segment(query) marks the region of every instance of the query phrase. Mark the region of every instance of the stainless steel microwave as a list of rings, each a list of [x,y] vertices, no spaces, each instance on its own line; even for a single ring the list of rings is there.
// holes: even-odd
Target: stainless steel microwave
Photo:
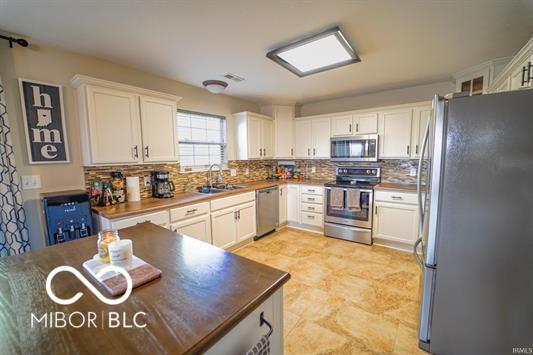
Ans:
[[[378,134],[373,135],[362,135],[346,137],[339,137],[331,138],[331,161],[378,161]]]

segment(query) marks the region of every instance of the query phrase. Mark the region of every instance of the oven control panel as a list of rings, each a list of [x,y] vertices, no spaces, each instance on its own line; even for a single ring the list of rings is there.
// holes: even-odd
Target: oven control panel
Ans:
[[[380,177],[380,168],[372,167],[359,167],[355,168],[351,167],[337,167],[336,170],[336,175],[339,176],[347,176],[370,177]]]

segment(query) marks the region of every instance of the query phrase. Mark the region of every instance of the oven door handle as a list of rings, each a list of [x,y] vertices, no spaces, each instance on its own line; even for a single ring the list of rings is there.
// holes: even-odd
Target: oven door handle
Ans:
[[[359,189],[362,192],[366,192],[370,193],[374,190],[366,189]],[[343,188],[342,187],[343,191],[347,191],[349,189],[356,189],[358,188],[352,187],[354,188]],[[330,190],[334,187],[325,187],[326,190]]]

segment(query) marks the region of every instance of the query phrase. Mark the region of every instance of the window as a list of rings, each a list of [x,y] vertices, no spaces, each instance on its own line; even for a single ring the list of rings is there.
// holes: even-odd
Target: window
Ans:
[[[198,170],[207,167],[212,164],[227,164],[226,129],[226,117],[194,112],[178,110],[178,134],[179,140],[180,162],[181,167],[185,170]]]

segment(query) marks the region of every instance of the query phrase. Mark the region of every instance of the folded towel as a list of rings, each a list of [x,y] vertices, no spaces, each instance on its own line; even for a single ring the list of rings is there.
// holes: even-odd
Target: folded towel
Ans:
[[[252,347],[251,349],[247,351],[246,355],[269,355],[270,353],[270,344],[269,337],[268,335],[264,335],[257,344]]]
[[[352,211],[357,212],[361,211],[360,196],[360,190],[358,189],[348,189],[347,192],[347,206],[348,210]]]
[[[330,205],[332,209],[344,209],[344,189],[340,188],[332,188],[330,194]]]

